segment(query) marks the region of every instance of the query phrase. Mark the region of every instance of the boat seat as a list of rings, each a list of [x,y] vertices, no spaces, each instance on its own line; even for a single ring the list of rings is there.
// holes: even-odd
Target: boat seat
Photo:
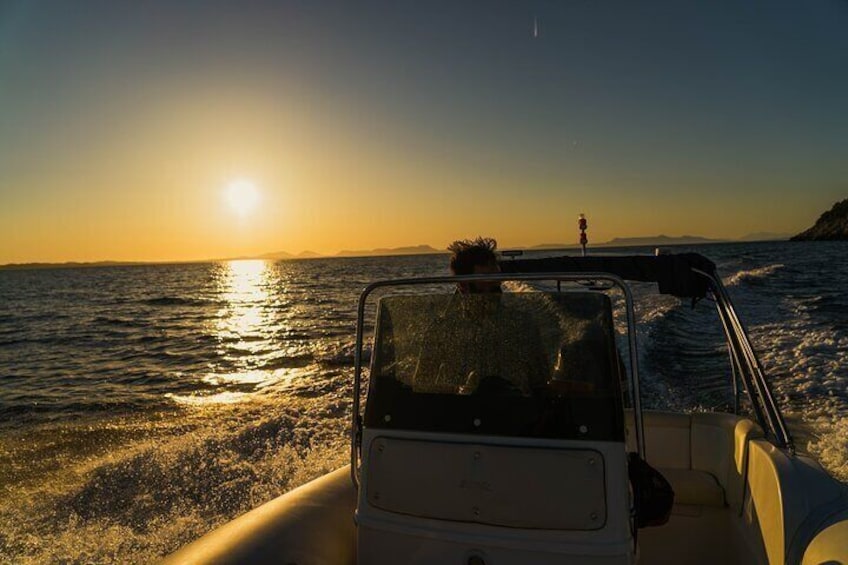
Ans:
[[[643,416],[645,430],[646,460],[666,477],[675,492],[675,504],[722,507],[729,506],[737,512],[741,510],[749,443],[752,438],[761,437],[762,433],[759,428],[749,420],[733,414],[715,413],[701,413],[687,414],[653,411],[644,411]]]
[[[722,413],[695,413],[691,415],[692,459],[692,469],[706,471],[716,477],[725,491],[725,501],[737,514],[741,513],[744,494],[745,477],[748,463],[750,440],[764,436],[760,427],[748,419],[737,415]]]
[[[675,494],[675,504],[721,507],[725,506],[725,491],[714,476],[707,472],[688,469],[678,469],[658,468],[659,472],[669,481]]]
[[[647,461],[655,466],[670,483],[675,494],[675,505],[698,505],[722,507],[725,505],[725,491],[718,479],[707,469],[693,467],[693,458],[697,458],[695,451],[706,446],[695,446],[692,431],[692,417],[687,414],[656,412],[646,412],[645,417]],[[720,451],[720,447],[710,444],[710,451]]]

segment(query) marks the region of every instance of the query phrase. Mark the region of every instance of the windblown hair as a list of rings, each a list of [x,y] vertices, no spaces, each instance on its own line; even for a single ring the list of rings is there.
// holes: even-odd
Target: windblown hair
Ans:
[[[451,271],[454,275],[458,275],[473,274],[475,265],[487,265],[497,262],[495,251],[497,247],[497,241],[493,238],[479,236],[475,239],[459,240],[455,241],[448,246],[448,250],[452,253],[449,266]]]

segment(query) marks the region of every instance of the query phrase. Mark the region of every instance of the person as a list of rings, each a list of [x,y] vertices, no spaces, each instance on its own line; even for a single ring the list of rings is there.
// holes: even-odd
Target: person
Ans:
[[[451,254],[449,265],[451,273],[455,275],[486,274],[495,274],[500,273],[500,269],[495,252],[497,248],[497,241],[493,238],[479,236],[475,239],[456,240],[447,247]],[[491,293],[501,293],[500,281],[469,281],[457,283],[457,291],[462,294]]]
[[[538,346],[538,330],[533,320],[522,312],[520,306],[522,301],[511,295],[503,294],[499,280],[487,281],[463,281],[457,283],[456,293],[445,305],[444,310],[436,312],[426,331],[427,339],[419,354],[413,377],[413,387],[418,391],[470,394],[479,391],[512,388],[516,394],[529,395],[533,384],[546,373],[544,356]],[[499,274],[500,270],[495,252],[497,244],[494,238],[479,238],[454,241],[448,248],[451,252],[449,267],[452,275]]]

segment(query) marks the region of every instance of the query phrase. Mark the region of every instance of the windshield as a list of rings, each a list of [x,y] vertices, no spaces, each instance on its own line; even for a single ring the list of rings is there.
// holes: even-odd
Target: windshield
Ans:
[[[371,370],[372,382],[366,407],[366,425],[374,427],[528,436],[618,440],[622,437],[620,380],[623,376],[615,342],[609,297],[601,293],[585,292],[546,293],[527,292],[499,294],[449,294],[383,297],[379,303]]]

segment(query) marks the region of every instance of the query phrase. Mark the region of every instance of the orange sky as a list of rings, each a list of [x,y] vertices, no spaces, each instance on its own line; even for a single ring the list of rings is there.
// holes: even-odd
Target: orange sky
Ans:
[[[576,214],[588,214],[591,242],[656,234],[735,238],[756,232],[796,233],[810,226],[823,211],[845,196],[848,80],[826,64],[845,45],[846,14],[781,5],[769,20],[745,29],[714,6],[699,16],[719,18],[686,38],[670,33],[649,14],[629,14],[639,24],[623,28],[591,6],[509,7],[479,16],[471,6],[407,12],[390,7],[351,12],[341,4],[306,6],[282,2],[233,14],[193,5],[99,6],[96,13],[60,3],[33,4],[12,2],[0,29],[0,263],[118,260],[173,261],[310,250],[319,252],[428,244],[441,249],[454,239],[482,234],[497,237],[502,248],[577,241]],[[259,207],[242,217],[225,201],[225,190],[235,179],[250,179],[259,190]],[[663,14],[693,24],[692,7],[672,7]],[[543,23],[537,39],[524,28],[536,16]],[[780,29],[792,21],[792,42]],[[454,29],[456,20],[468,22],[469,30]]]

